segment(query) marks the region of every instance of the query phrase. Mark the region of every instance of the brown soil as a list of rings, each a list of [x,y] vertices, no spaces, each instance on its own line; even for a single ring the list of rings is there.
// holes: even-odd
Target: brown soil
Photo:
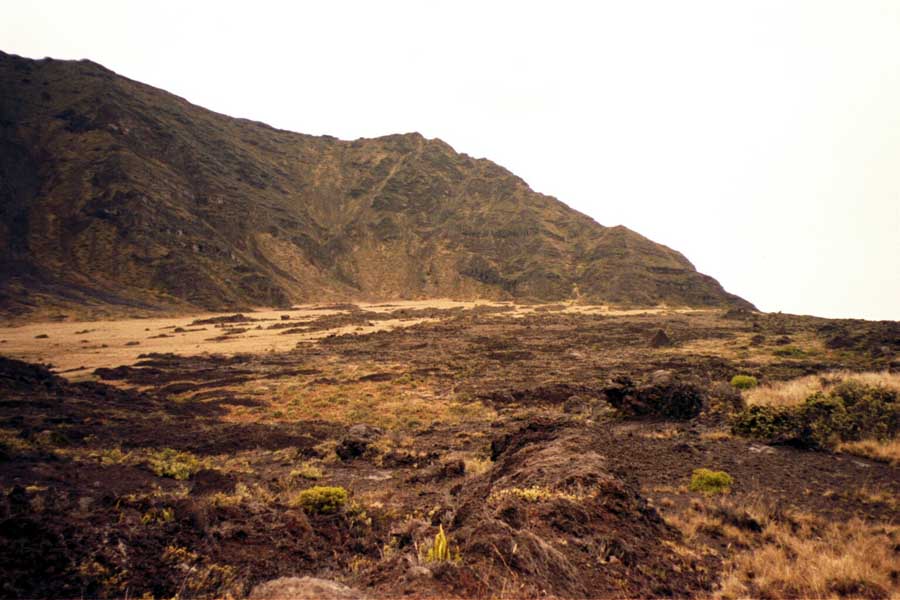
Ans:
[[[343,333],[295,341],[293,349],[276,352],[148,353],[146,338],[132,360],[120,361],[122,347],[98,349],[93,374],[75,383],[36,365],[0,358],[0,595],[5,597],[242,596],[257,584],[280,577],[309,576],[338,581],[373,597],[699,597],[713,593],[728,558],[740,550],[711,531],[690,542],[666,520],[704,498],[687,490],[693,468],[725,469],[735,480],[730,496],[736,501],[762,496],[779,505],[837,521],[856,516],[873,523],[895,523],[900,481],[897,467],[843,454],[766,445],[727,434],[726,415],[735,397],[725,384],[738,372],[773,381],[840,367],[854,369],[897,368],[898,343],[889,325],[866,324],[863,343],[832,348],[830,321],[781,315],[661,311],[617,315],[599,310],[399,306],[335,307],[301,318]],[[337,513],[309,513],[290,501],[294,492],[313,485],[343,486],[350,492],[350,503]],[[187,317],[151,327],[145,338],[203,318],[204,336],[235,326],[279,337],[283,329],[252,329],[282,322],[281,310],[272,317],[244,312],[257,321],[208,321],[216,316]],[[153,452],[167,448],[193,454],[199,464],[185,481],[155,475],[149,464]],[[42,323],[50,339],[68,343],[104,330],[109,324]],[[423,557],[441,525],[460,560],[428,564]],[[408,318],[429,320],[389,330],[354,332],[353,327]],[[779,331],[790,336],[803,355],[774,355]],[[12,356],[38,342],[31,331],[3,346]],[[686,391],[700,399],[699,414],[681,412]],[[652,349],[648,341],[662,329],[676,344]],[[321,478],[303,480],[297,470],[319,468]],[[873,491],[870,501],[860,501],[860,489]]]

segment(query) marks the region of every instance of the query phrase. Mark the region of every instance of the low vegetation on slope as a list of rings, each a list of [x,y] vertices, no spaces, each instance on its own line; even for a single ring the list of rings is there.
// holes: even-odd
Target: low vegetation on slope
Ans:
[[[460,154],[443,142],[409,134],[351,141],[293,133],[207,111],[165,92],[124,78],[90,61],[32,60],[0,53],[0,182],[0,245],[0,312],[27,313],[55,306],[86,310],[81,304],[133,312],[163,306],[227,309],[250,306],[278,306],[313,300],[449,297],[462,298],[579,299],[643,305],[751,305],[724,291],[714,279],[698,273],[683,255],[623,227],[607,228],[550,197],[534,192],[519,178],[494,163]]]
[[[557,306],[529,312],[465,309],[444,312],[407,328],[380,331],[347,329],[288,351],[251,354],[147,354],[128,365],[104,367],[71,382],[41,366],[0,358],[0,594],[7,597],[278,598],[330,594],[346,598],[414,597],[419,598],[845,597],[889,598],[900,593],[897,572],[899,475],[896,464],[732,434],[731,423],[755,389],[819,372],[826,381],[816,392],[841,398],[845,411],[884,397],[882,383],[864,379],[853,386],[833,372],[879,364],[896,373],[896,355],[880,350],[890,326],[872,327],[878,347],[824,348],[820,320],[756,314],[750,323],[709,312],[612,315],[582,313]],[[775,357],[770,350],[787,335],[814,355]],[[354,307],[342,307],[345,314],[324,316],[330,327],[369,318]],[[47,345],[104,326],[53,329]],[[231,315],[211,321],[225,326],[269,323]],[[741,390],[730,384],[735,375],[755,376],[760,385]],[[157,321],[143,333],[148,339],[177,325]],[[652,344],[663,329],[671,344]]]
[[[897,460],[897,456],[890,456],[900,429],[900,376],[889,372],[871,373],[832,372],[754,388],[745,393],[749,407],[734,418],[733,430],[737,433],[773,441],[788,442],[813,447],[842,448],[855,453],[864,453],[880,460]]]

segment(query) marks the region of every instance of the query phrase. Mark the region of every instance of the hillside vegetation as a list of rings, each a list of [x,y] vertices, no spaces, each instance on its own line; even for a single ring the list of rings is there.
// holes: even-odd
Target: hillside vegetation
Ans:
[[[260,123],[216,114],[163,91],[132,81],[89,61],[31,60],[0,53],[0,307],[7,313],[32,313],[46,307],[99,306],[135,310],[165,307],[228,309],[249,306],[285,306],[296,302],[433,297],[552,300],[572,299],[642,305],[750,305],[725,291],[714,279],[701,274],[679,253],[621,227],[606,228],[555,199],[532,191],[524,181],[491,161],[460,154],[444,142],[414,133],[348,141],[281,131]]]

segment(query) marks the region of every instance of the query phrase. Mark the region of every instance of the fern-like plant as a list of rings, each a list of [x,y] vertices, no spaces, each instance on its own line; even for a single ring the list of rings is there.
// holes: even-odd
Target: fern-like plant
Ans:
[[[434,540],[431,546],[428,550],[424,558],[424,562],[433,563],[448,562],[457,563],[461,562],[461,557],[458,547],[452,554],[451,552],[448,539],[443,529],[442,525],[439,525],[439,531],[436,535]]]

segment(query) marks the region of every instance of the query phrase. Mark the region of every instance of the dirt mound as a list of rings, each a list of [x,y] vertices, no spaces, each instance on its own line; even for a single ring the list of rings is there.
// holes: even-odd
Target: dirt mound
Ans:
[[[610,472],[605,457],[593,450],[590,433],[556,420],[538,419],[494,442],[495,466],[473,485],[467,485],[457,501],[459,506],[448,528],[459,542],[467,569],[474,569],[487,588],[514,590],[516,595],[542,594],[567,597],[650,596],[670,595],[673,590],[700,589],[706,585],[702,572],[673,552],[668,544],[678,544],[679,538],[634,489]]]

